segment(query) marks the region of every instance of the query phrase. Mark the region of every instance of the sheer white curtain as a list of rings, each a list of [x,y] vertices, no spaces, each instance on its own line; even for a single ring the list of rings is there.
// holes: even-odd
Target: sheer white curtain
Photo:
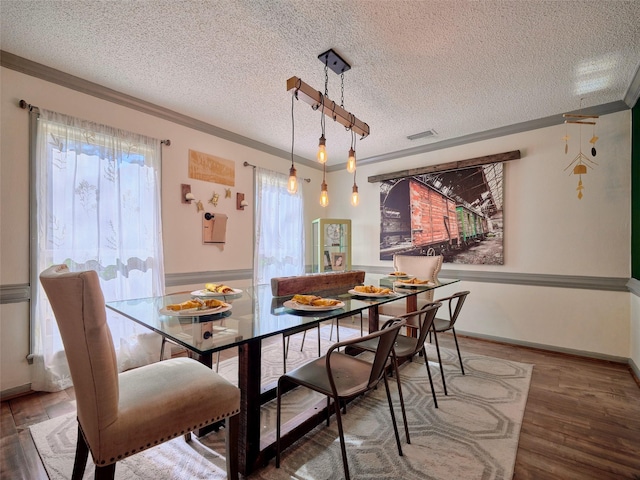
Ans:
[[[296,194],[292,195],[287,192],[287,176],[283,174],[256,167],[256,216],[255,225],[256,233],[254,259],[254,283],[259,284],[269,283],[272,277],[304,274],[305,269],[302,185],[300,185]]]
[[[37,121],[35,151],[35,185],[37,237],[32,248],[33,275],[54,264],[67,264],[71,271],[94,270],[98,272],[106,301],[146,297],[164,294],[164,278],[160,198],[161,148],[159,140],[78,119],[41,109]],[[72,385],[58,328],[47,298],[38,281],[32,281],[32,326],[32,357],[34,361],[32,384],[34,390],[56,391]],[[119,370],[124,370],[159,359],[159,336],[107,310],[109,323],[118,355]]]

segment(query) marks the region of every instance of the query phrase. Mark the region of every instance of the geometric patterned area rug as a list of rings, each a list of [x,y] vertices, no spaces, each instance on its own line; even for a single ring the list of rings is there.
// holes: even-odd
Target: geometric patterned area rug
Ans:
[[[466,376],[461,374],[456,351],[440,348],[449,395],[444,396],[435,347],[427,343],[427,353],[438,399],[438,409],[434,408],[423,357],[402,365],[400,373],[408,420],[411,444],[406,444],[395,380],[389,381],[404,455],[398,456],[384,385],[350,403],[343,421],[350,474],[353,479],[444,480],[454,479],[503,480],[512,478],[521,427],[533,366],[490,357],[462,353]],[[150,479],[226,479],[224,452],[224,429],[190,442],[177,438],[117,463],[116,480]],[[331,480],[344,477],[336,422],[333,417],[330,425],[321,424],[282,453],[281,469],[276,469],[273,460],[264,468],[246,478],[253,479],[294,479]],[[70,478],[74,458],[77,427],[75,416],[71,414],[31,426],[31,434],[50,478],[56,480]],[[299,335],[292,337],[287,365],[288,370],[317,354],[317,337],[312,336],[315,329],[307,332],[304,351],[300,352]],[[320,399],[300,388],[283,397],[283,421],[295,416],[297,409],[316,402]],[[270,381],[282,372],[282,347],[280,341],[263,349],[263,359],[268,360],[270,374],[263,373],[263,381]],[[269,436],[275,428],[275,400],[262,408],[263,429]],[[221,362],[219,371],[233,381],[234,359]],[[93,464],[89,458],[84,478],[93,478]],[[323,350],[328,343],[328,325],[322,328]],[[341,340],[346,339],[350,331],[341,329]]]

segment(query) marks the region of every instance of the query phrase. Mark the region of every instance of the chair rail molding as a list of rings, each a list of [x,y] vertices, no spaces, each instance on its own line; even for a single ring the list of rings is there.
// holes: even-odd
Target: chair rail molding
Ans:
[[[227,282],[237,280],[245,280],[253,278],[253,269],[243,269],[241,270],[211,271],[168,274],[165,275],[165,283],[167,287],[171,287],[178,286],[214,282]]]
[[[439,275],[443,278],[453,278],[467,281],[564,288],[587,289],[593,290],[629,292],[640,297],[640,280],[634,278],[614,277],[600,277],[519,273],[458,270],[450,270],[446,269],[441,271]],[[223,282],[252,279],[253,274],[251,269],[165,274],[165,283],[167,287],[172,287],[219,281]],[[29,284],[12,284],[8,285],[0,285],[0,304],[20,303],[29,301],[31,297],[31,290]],[[368,272],[384,274],[389,272],[389,267],[353,265],[353,270],[364,270]],[[311,266],[307,266],[306,271],[311,272]]]
[[[449,269],[443,268],[437,275],[443,278],[477,282],[550,287],[562,288],[585,289],[605,291],[615,291],[626,292],[632,290],[629,286],[630,280],[625,277],[604,277],[524,273],[491,271],[478,271]],[[377,267],[354,265],[353,269],[362,269],[374,273],[389,273],[389,267]]]
[[[30,290],[30,286],[27,282],[27,284],[20,284],[0,285],[0,304],[18,303],[22,302],[29,301],[31,294]]]

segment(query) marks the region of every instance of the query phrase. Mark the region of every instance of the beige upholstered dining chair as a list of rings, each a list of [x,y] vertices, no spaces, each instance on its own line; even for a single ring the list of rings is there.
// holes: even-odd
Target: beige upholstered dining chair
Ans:
[[[413,276],[422,280],[428,280],[432,282],[436,282],[443,263],[443,256],[405,255],[398,254],[394,256],[393,262],[395,271],[400,271]],[[406,308],[406,300],[403,299],[387,303],[379,307],[379,314],[392,317],[398,317],[407,313]],[[418,295],[418,310],[428,303],[433,302],[433,291],[429,290]]]
[[[390,355],[399,331],[406,321],[399,319],[391,319],[384,328],[364,337],[358,337],[334,344],[324,356],[310,361],[279,378],[277,392],[276,464],[276,468],[280,466],[282,393],[288,386],[297,385],[305,387],[327,396],[327,424],[329,423],[330,403],[333,400],[339,434],[344,472],[346,480],[350,478],[341,415],[341,402],[354,398],[374,388],[382,381],[384,382],[399,455],[403,455],[386,373]],[[338,348],[350,346],[360,341],[375,341],[377,345],[373,360],[369,361],[340,352]],[[404,403],[400,396],[403,418],[406,418]]]
[[[105,302],[96,271],[70,272],[65,265],[56,265],[41,273],[40,279],[52,307],[62,338],[74,386],[77,406],[78,436],[72,479],[82,479],[89,451],[96,466],[95,479],[114,478],[116,462],[141,451],[182,435],[188,438],[191,431],[224,420],[226,425],[226,458],[228,478],[238,478],[238,461],[237,443],[240,390],[205,366],[192,359],[176,358],[148,365],[118,374],[115,351],[110,330],[106,321]]]

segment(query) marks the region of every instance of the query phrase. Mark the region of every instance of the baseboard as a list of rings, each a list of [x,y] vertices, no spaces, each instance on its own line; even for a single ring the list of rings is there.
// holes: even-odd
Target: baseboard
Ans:
[[[25,395],[29,394],[33,392],[31,388],[31,383],[26,384],[0,391],[0,401],[5,401]]]
[[[634,377],[634,379],[640,388],[640,370],[639,368],[631,358],[629,360],[629,365],[631,372]]]
[[[608,361],[618,363],[631,365],[632,361],[630,358],[610,355],[587,351],[573,349],[549,345],[523,341],[502,337],[481,334],[474,332],[467,332],[456,329],[456,334],[467,337],[492,341],[499,343],[515,345],[541,350],[567,354],[582,357]]]

